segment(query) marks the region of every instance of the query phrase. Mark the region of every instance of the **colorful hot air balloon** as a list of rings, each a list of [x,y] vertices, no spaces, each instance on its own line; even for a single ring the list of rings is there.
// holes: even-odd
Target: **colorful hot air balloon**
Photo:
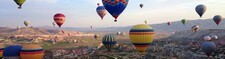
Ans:
[[[98,39],[98,34],[95,34],[94,37],[96,39]]]
[[[184,26],[186,23],[186,19],[182,19],[181,21],[183,24]]]
[[[199,25],[195,25],[191,28],[192,32],[197,32],[199,29]]]
[[[54,18],[55,23],[59,26],[60,29],[61,27],[65,21],[65,15],[61,13],[56,13],[58,14],[55,14],[53,18]]]
[[[24,24],[27,28],[28,27],[30,23],[27,19],[25,22],[24,20]]]
[[[143,52],[145,52],[148,47],[149,47],[151,42],[153,41],[154,37],[154,31],[152,27],[146,24],[138,24],[140,25],[136,25],[133,27],[132,28],[129,33],[129,38],[130,36],[131,41],[138,51],[142,53]]]
[[[96,11],[103,21],[104,16],[108,13],[107,12],[104,6],[99,6],[98,4],[98,8],[97,6]]]
[[[18,9],[21,9],[22,7],[22,6],[26,0],[14,0],[15,3],[19,6]]]
[[[206,41],[211,41],[211,37],[209,36],[205,36],[204,39]]]
[[[142,4],[138,5],[141,7],[139,8],[143,8],[144,5]]]
[[[171,22],[166,23],[170,26],[171,24]]]
[[[0,58],[4,58],[3,57],[4,45],[1,44],[0,47]]]
[[[20,52],[22,48],[22,46],[18,45],[11,45],[13,46],[9,46],[4,49],[3,54],[3,58],[6,59],[19,59],[20,57]]]
[[[20,50],[20,55],[21,59],[43,59],[44,54],[44,50],[41,46],[36,44],[26,43],[27,44],[23,44],[23,47],[21,51]]]
[[[197,5],[195,9],[199,16],[202,17],[202,15],[206,12],[206,8],[207,9],[205,5],[201,4],[199,5]]]
[[[103,45],[110,51],[111,51],[111,50],[114,46],[116,43],[115,37],[112,35],[105,35],[102,40]]]
[[[117,19],[119,15],[123,12],[127,5],[129,0],[102,0],[102,2],[106,10],[115,18],[114,22],[117,22]]]
[[[222,20],[223,19],[222,16],[218,15],[215,15],[213,18],[214,21],[218,26],[219,24]]]
[[[210,35],[211,39],[213,40],[217,40],[218,38],[218,36],[216,35]]]
[[[203,42],[201,45],[202,51],[209,57],[211,54],[216,48],[216,46],[214,42]]]

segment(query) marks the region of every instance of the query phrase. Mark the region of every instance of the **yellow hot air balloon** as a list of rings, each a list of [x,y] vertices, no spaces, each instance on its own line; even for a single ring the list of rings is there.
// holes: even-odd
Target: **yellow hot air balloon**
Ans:
[[[44,49],[39,45],[30,43],[27,43],[23,44],[23,47],[21,51],[20,50],[20,55],[21,59],[43,59],[44,53]]]
[[[130,36],[131,41],[138,51],[142,53],[146,51],[146,49],[151,45],[149,44],[153,41],[154,37],[154,31],[152,27],[146,24],[138,24],[140,25],[136,25],[133,27],[132,28],[129,33],[129,38]]]

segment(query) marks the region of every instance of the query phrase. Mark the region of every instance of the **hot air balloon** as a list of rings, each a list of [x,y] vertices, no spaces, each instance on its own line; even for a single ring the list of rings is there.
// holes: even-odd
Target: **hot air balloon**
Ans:
[[[184,26],[186,23],[186,19],[182,19],[181,21],[183,24]]]
[[[139,8],[143,8],[144,5],[142,4],[138,5],[141,7]]]
[[[222,20],[223,19],[222,16],[218,15],[215,15],[213,18],[214,21],[218,26],[219,24]]]
[[[204,39],[206,41],[211,41],[211,37],[209,36],[205,36]]]
[[[17,26],[17,29],[20,29],[20,26]]]
[[[93,27],[94,26],[90,26],[91,30]]]
[[[171,24],[171,22],[166,23],[170,26]]]
[[[114,22],[117,22],[117,19],[119,15],[123,12],[127,5],[129,0],[102,0],[102,2],[106,10],[115,18]]]
[[[191,30],[193,31],[191,32],[197,32],[199,30],[199,26],[198,25],[194,25]]]
[[[60,29],[62,25],[65,21],[65,15],[61,13],[56,13],[58,14],[55,14],[53,18],[54,18],[55,23],[59,26]]]
[[[131,41],[138,51],[142,53],[146,51],[146,49],[151,45],[149,44],[153,41],[154,37],[154,31],[152,27],[146,24],[138,24],[140,25],[136,25],[132,27],[129,33],[129,38],[130,36]]]
[[[211,39],[213,40],[217,40],[218,38],[218,36],[216,35],[210,35]]]
[[[55,25],[55,22],[52,22],[52,23],[55,28],[56,23]]]
[[[40,45],[29,43],[25,43],[27,44],[23,44],[23,47],[21,51],[20,50],[20,55],[21,59],[32,59],[30,58],[35,59],[43,59],[44,54],[44,50]]]
[[[209,57],[211,54],[216,48],[216,46],[214,42],[203,42],[201,45],[202,51]]]
[[[20,57],[20,52],[22,48],[22,46],[18,45],[11,45],[13,46],[9,46],[4,49],[3,54],[3,58],[6,59],[19,59]]]
[[[145,24],[147,24],[147,20],[145,20]]]
[[[0,58],[3,58],[3,55],[4,47],[1,43],[0,48]]]
[[[117,35],[121,35],[121,32],[117,32]]]
[[[104,16],[107,14],[107,11],[104,6],[99,6],[99,2],[98,4],[98,8],[97,6],[96,11],[103,21]]]
[[[111,50],[114,46],[116,43],[115,37],[112,35],[105,35],[102,40],[103,45],[110,51],[111,51]]]
[[[24,20],[24,24],[27,28],[28,27],[30,23],[27,19],[25,22]]]
[[[15,3],[19,6],[18,9],[21,9],[22,7],[22,6],[26,0],[14,0]]]
[[[199,5],[197,5],[195,9],[199,16],[202,17],[202,15],[206,12],[206,8],[207,9],[205,5],[201,4]]]
[[[96,39],[98,39],[98,34],[95,34],[94,37]]]

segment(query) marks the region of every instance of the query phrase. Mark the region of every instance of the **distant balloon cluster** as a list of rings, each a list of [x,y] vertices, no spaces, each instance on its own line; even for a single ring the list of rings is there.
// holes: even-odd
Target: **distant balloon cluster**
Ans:
[[[147,22],[145,19],[145,24],[139,24],[132,27],[129,32],[129,36],[132,43],[136,48],[138,51],[142,53],[146,51],[146,50],[150,45],[151,42],[152,44],[154,37],[154,31],[152,27],[148,25],[147,26]],[[102,0],[102,6],[100,6],[100,3],[97,3],[96,13],[97,11],[97,13],[103,21],[105,14],[106,16],[107,12],[115,19],[114,22],[117,22],[118,18],[126,8],[128,4],[129,0]],[[10,46],[4,49],[3,57],[10,58],[13,56],[18,57],[20,53],[20,55],[22,59],[28,59],[33,57],[37,57],[37,59],[41,59],[43,55],[43,51],[45,51],[40,47],[36,45],[25,45],[23,48],[23,50],[21,46]],[[215,50],[216,46],[214,42],[211,42],[212,39],[215,40],[219,38],[215,35],[210,35],[212,36],[205,36],[204,39],[207,42],[203,42],[201,46],[203,52],[208,56]],[[110,51],[111,51],[113,46],[116,45],[117,42],[115,37],[113,36],[115,35],[105,35],[102,40],[102,42],[106,48]],[[66,20],[66,16],[62,13],[58,13],[53,16],[54,22],[52,22],[52,25],[55,27],[57,24],[60,29]],[[195,10],[197,14],[198,14],[201,19],[205,13],[207,10],[207,6],[203,4],[200,4],[195,7]],[[217,26],[218,25],[219,25],[223,18],[221,15],[215,15],[213,18],[213,19]],[[22,6],[26,0],[14,0],[17,5],[20,6],[17,8],[21,10]],[[196,24],[197,25],[192,26],[191,28],[192,32],[197,32],[200,28],[200,26]],[[184,25],[188,24],[186,19],[182,19],[181,22]],[[30,23],[27,19],[26,21],[24,21],[25,26],[28,27]],[[144,6],[144,5],[142,2],[139,6],[142,10]],[[171,26],[173,22],[169,21],[167,23],[168,26]],[[94,36],[95,40],[96,39],[100,36],[96,34]],[[121,35],[121,33],[117,31],[117,35]],[[0,47],[0,53],[2,53],[1,51],[2,49]],[[19,29],[20,27],[18,26],[17,28]],[[92,26],[89,27],[92,28]],[[39,55],[34,55],[37,54]],[[64,34],[64,31],[63,32]]]

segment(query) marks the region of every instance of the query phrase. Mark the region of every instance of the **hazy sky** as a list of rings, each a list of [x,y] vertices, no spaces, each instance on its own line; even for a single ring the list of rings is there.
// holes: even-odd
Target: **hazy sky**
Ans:
[[[200,19],[206,19],[211,18],[215,15],[221,15],[225,17],[225,0],[130,0],[128,5],[124,12],[119,16],[118,21],[117,23],[113,23],[114,19],[109,13],[104,17],[104,20],[100,20],[100,18],[97,14],[96,11],[97,3],[101,3],[101,0],[27,0],[23,6],[24,7],[20,10],[16,8],[18,7],[16,4],[13,0],[0,0],[0,17],[1,19],[0,26],[10,26],[8,27],[24,26],[23,22],[28,19],[31,23],[31,26],[43,26],[47,25],[52,26],[53,19],[53,15],[57,13],[62,13],[66,15],[66,20],[64,24],[63,23],[63,27],[89,27],[92,25],[95,27],[112,27],[123,26],[139,24],[144,23],[144,20],[147,20],[149,24],[166,23],[164,22],[173,21],[179,21],[184,18],[185,19],[191,20]],[[206,12],[203,16],[203,18],[200,18],[195,11],[195,7],[200,4],[203,4],[207,6],[207,10]],[[144,5],[143,9],[140,9],[139,4],[141,3],[145,4]]]

